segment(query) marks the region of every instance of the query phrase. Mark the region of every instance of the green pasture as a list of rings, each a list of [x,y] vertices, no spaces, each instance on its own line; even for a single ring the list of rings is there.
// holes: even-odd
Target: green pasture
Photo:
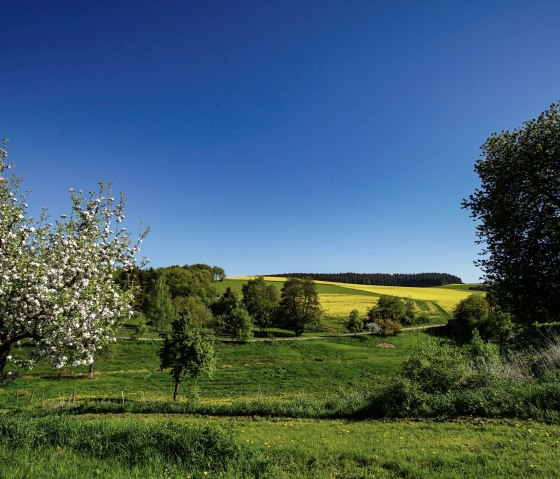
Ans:
[[[427,334],[422,332],[410,332],[391,338],[381,338],[368,336],[329,338],[318,340],[266,341],[243,344],[217,343],[217,366],[212,378],[200,378],[197,383],[201,401],[212,402],[256,398],[305,396],[316,399],[342,391],[367,390],[379,380],[396,374],[402,361],[411,354],[415,347],[427,339]],[[168,371],[159,371],[159,359],[157,353],[160,343],[153,341],[138,342],[120,341],[95,362],[95,379],[87,379],[87,367],[56,369],[41,363],[31,371],[23,373],[16,381],[0,388],[0,408],[8,409],[40,406],[41,399],[52,406],[69,401],[75,393],[78,400],[89,398],[121,398],[123,394],[128,400],[165,400],[171,397],[172,381]],[[383,349],[376,347],[381,343],[391,343],[395,349]],[[188,396],[190,383],[186,379],[183,392]],[[8,370],[15,368],[9,364]]]

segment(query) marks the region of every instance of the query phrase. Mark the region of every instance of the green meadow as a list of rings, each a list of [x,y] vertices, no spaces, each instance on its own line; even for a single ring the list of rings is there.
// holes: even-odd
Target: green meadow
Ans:
[[[369,336],[281,341],[266,341],[243,344],[218,343],[218,363],[214,376],[185,384],[178,405],[171,402],[172,386],[168,371],[159,371],[156,341],[140,342],[120,341],[96,362],[95,379],[87,379],[86,368],[54,370],[42,364],[0,389],[0,427],[11,432],[0,439],[1,478],[184,478],[376,478],[455,478],[560,477],[556,452],[560,446],[560,426],[531,420],[490,420],[463,418],[452,421],[352,420],[351,413],[365,403],[369,394],[395,376],[403,360],[413,354],[418,346],[430,340],[428,333],[414,331],[388,339]],[[177,455],[170,455],[165,441],[184,444]]]
[[[200,401],[208,403],[267,397],[298,397],[319,398],[342,391],[349,393],[366,390],[378,381],[396,374],[402,361],[420,344],[428,338],[424,332],[401,334],[391,339],[368,336],[333,338],[309,341],[263,341],[244,344],[217,343],[217,366],[212,378],[199,378],[196,385]],[[124,340],[112,346],[107,354],[96,362],[94,379],[87,379],[87,367],[55,370],[46,365],[39,364],[31,371],[25,372],[14,382],[0,389],[0,408],[39,406],[41,400],[51,405],[66,402],[75,394],[79,400],[90,398],[121,398],[123,394],[127,400],[167,400],[171,398],[171,380],[167,371],[160,371],[157,351],[161,344],[156,341],[135,342]],[[380,344],[391,344],[394,348],[378,348]],[[185,386],[187,395],[191,384],[186,381]]]
[[[217,341],[217,366],[212,376],[183,382],[178,403],[171,401],[173,386],[168,370],[160,370],[158,353],[161,343],[152,332],[145,341],[119,340],[96,359],[94,379],[87,379],[87,367],[55,369],[41,362],[31,371],[21,370],[18,378],[0,389],[0,475],[3,479],[44,478],[165,478],[174,479],[214,477],[223,479],[262,478],[419,478],[458,478],[560,477],[556,452],[560,446],[560,425],[530,420],[494,420],[465,417],[450,421],[366,419],[370,397],[398,376],[402,362],[414,355],[417,348],[432,340],[429,333],[416,329],[388,339],[369,335],[342,336],[346,313],[355,308],[364,313],[383,293],[412,298],[418,310],[428,313],[433,324],[446,321],[457,301],[473,293],[466,284],[436,288],[398,288],[316,282],[321,304],[328,314],[321,332],[306,333],[302,339],[294,339],[291,331],[273,329],[274,339],[261,338],[242,344],[230,341]],[[241,295],[241,286],[248,278],[230,278],[216,285],[222,293],[228,286]],[[270,277],[266,280],[280,290],[284,280]]]
[[[531,421],[459,421],[452,423],[413,421],[398,422],[243,418],[190,417],[153,415],[140,417],[127,415],[104,416],[86,415],[78,419],[59,417],[58,424],[51,418],[27,421],[31,430],[41,428],[42,438],[29,433],[23,438],[18,429],[22,421],[16,419],[5,425],[0,417],[0,428],[9,426],[16,430],[9,438],[17,447],[7,447],[5,438],[0,437],[0,463],[4,464],[2,477],[6,479],[43,478],[171,478],[176,479],[214,477],[219,478],[312,478],[316,479],[355,478],[415,478],[419,479],[444,478],[468,479],[517,477],[530,478],[560,478],[556,453],[559,446],[560,427]],[[96,447],[101,432],[113,441],[105,447]],[[178,462],[168,455],[169,448],[180,450],[183,460]],[[148,443],[147,438],[158,431],[160,444]],[[132,454],[133,442],[146,448]],[[23,440],[40,444],[35,447],[24,444]],[[46,437],[52,442],[44,445]]]

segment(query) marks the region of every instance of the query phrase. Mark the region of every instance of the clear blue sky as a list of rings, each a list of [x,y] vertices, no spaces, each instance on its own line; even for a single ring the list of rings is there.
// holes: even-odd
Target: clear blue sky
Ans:
[[[224,267],[228,275],[292,272],[449,272],[469,281],[478,281],[474,224],[459,204],[479,183],[472,169],[481,145],[492,131],[514,128],[560,99],[560,1],[243,1],[97,1],[93,2],[5,0],[1,4],[0,53],[0,136],[10,138],[9,154],[32,192],[29,203],[33,208],[48,207],[53,216],[68,211],[68,187],[91,189],[100,180],[112,181],[115,190],[127,192],[129,229],[142,221],[153,229],[142,250],[154,266],[203,262]]]

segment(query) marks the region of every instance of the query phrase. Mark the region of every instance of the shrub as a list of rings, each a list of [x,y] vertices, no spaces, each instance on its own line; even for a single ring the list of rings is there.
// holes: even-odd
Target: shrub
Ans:
[[[512,335],[514,326],[511,315],[496,306],[490,308],[486,297],[478,294],[473,294],[458,303],[453,312],[454,319],[464,326],[470,335],[476,328],[481,337],[487,340],[500,341],[505,341]]]
[[[387,295],[382,295],[379,299],[376,305],[369,309],[367,313],[369,321],[389,320],[407,325],[415,323],[416,313],[414,303],[410,298],[403,298]]]
[[[404,362],[402,366],[402,373],[403,377],[415,382],[421,390],[430,393],[444,393],[460,386],[465,379],[469,371],[468,361],[459,349],[443,344],[439,345],[432,343],[428,343],[420,348],[415,354]]]
[[[407,378],[398,378],[392,383],[375,396],[373,400],[368,407],[368,412],[370,416],[377,417],[404,417],[418,415],[418,411],[427,405],[427,395],[420,388],[417,383]]]
[[[374,322],[380,327],[380,334],[383,336],[393,336],[401,332],[402,328],[401,324],[396,321],[391,320],[387,319],[379,319]]]

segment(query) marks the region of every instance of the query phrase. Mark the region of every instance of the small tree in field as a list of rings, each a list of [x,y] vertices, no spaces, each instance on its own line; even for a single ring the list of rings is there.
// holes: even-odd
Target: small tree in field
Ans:
[[[165,335],[163,345],[159,351],[161,362],[161,368],[171,368],[170,373],[174,381],[174,387],[173,400],[176,401],[178,397],[180,384],[184,376],[196,378],[204,374],[210,375],[214,371],[215,363],[214,336],[209,331],[190,327],[191,320],[189,311],[186,307],[180,314],[178,318],[171,323],[172,329],[171,333]]]
[[[462,300],[456,305],[453,311],[454,319],[457,321],[471,334],[476,330],[484,340],[505,340],[512,335],[513,329],[513,325],[511,315],[495,305],[489,303],[486,297],[481,295],[473,294]]]
[[[232,335],[234,339],[245,342],[252,338],[253,334],[252,332],[253,324],[252,318],[246,310],[242,307],[238,306],[223,317],[225,324],[225,332]]]
[[[281,292],[281,301],[278,309],[280,318],[284,326],[293,329],[296,336],[300,336],[307,330],[311,328],[318,327],[323,314],[323,310],[320,306],[316,285],[314,281],[308,278],[301,279],[297,278],[290,278],[285,282]]]
[[[358,310],[355,309],[350,312],[346,326],[347,329],[352,333],[356,334],[364,329],[364,325],[362,320],[360,319]]]
[[[8,360],[29,366],[40,358],[58,368],[68,365],[93,364],[94,357],[100,349],[114,340],[113,330],[123,321],[131,317],[134,297],[131,284],[119,284],[116,279],[119,270],[128,271],[134,267],[138,246],[148,231],[141,233],[137,245],[132,245],[130,235],[122,225],[124,218],[124,195],[117,201],[112,197],[110,185],[100,183],[99,191],[87,194],[71,190],[71,212],[51,222],[45,211],[37,220],[27,216],[26,196],[20,193],[21,179],[8,171],[13,165],[7,163],[6,141],[0,149],[0,376]]]

